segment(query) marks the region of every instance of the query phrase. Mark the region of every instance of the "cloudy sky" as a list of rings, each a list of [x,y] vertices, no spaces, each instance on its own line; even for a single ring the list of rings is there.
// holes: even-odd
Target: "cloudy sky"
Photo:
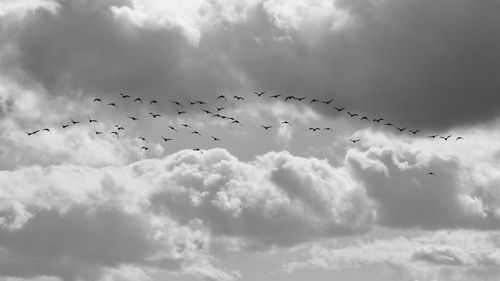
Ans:
[[[213,281],[298,280],[358,280],[449,281],[498,280],[500,276],[500,16],[499,0],[129,0],[0,0],[0,281],[91,281],[208,280]],[[207,114],[203,110],[234,118],[242,124]],[[303,101],[286,100],[286,96],[305,97]],[[253,92],[266,92],[258,98]],[[149,113],[162,114],[155,119]]]

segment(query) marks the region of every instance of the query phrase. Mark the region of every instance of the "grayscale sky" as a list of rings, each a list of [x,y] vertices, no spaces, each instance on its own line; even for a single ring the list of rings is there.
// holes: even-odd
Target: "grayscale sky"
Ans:
[[[0,281],[151,281],[155,280],[204,281],[297,281],[308,280],[453,281],[496,280],[500,279],[500,2],[495,0],[163,0],[0,0]]]

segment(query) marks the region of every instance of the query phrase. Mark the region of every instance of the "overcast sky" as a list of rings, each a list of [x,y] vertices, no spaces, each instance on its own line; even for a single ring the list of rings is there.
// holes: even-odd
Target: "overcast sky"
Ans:
[[[500,2],[496,0],[150,0],[0,0],[0,281],[138,281],[168,280],[191,281],[315,280],[448,281],[499,280],[500,271]],[[291,95],[304,100],[285,99]]]

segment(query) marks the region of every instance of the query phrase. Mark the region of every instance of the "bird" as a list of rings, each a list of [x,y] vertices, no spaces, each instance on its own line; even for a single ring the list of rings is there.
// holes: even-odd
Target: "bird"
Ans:
[[[92,119],[89,117],[88,116],[89,122],[89,123],[98,122],[97,120],[93,119]]]
[[[166,142],[172,140],[171,138],[166,138],[162,136],[161,137],[165,143]]]
[[[329,104],[334,100],[332,99],[331,99],[327,101],[322,101],[323,103],[328,105]]]
[[[402,128],[396,127],[397,130],[401,132],[402,132],[408,128],[406,127]]]
[[[359,119],[361,120],[368,120],[369,122],[369,118],[365,116],[364,116]]]
[[[222,140],[216,137],[212,136],[210,137],[215,141],[220,141]]]
[[[124,98],[131,98],[131,96],[126,94],[120,93],[121,97],[122,95],[122,98],[126,99]]]
[[[147,139],[144,137],[137,137],[143,141],[147,142]]]
[[[379,118],[377,119],[373,119],[373,122],[379,123],[383,120],[385,119],[383,118]]]
[[[230,123],[233,124],[238,124],[242,125],[240,121],[238,120],[234,120]]]
[[[193,151],[197,151],[201,153],[202,154],[204,153],[200,150],[202,149],[196,148],[194,148]]]
[[[138,118],[131,116],[128,117],[128,118],[134,121],[140,120]]]
[[[143,150],[149,150],[149,147],[143,146],[140,148]]]
[[[97,131],[97,130],[94,126],[95,134],[98,135],[103,134],[103,132],[101,131]]]
[[[280,123],[286,125],[284,124],[289,125],[290,125],[289,121],[283,121]]]
[[[310,104],[317,102],[318,102],[320,101],[316,99],[312,99],[310,102]]]
[[[259,97],[260,97],[266,93],[265,91],[259,93],[255,92],[253,93],[255,94]]]
[[[440,138],[444,139],[446,141],[453,135],[449,135],[446,137],[440,136]]]
[[[294,99],[296,97],[292,96],[288,96],[285,98],[285,102],[286,102],[291,99]]]
[[[204,109],[201,110],[208,114],[213,114],[211,111]]]
[[[28,136],[29,136],[33,135],[37,133],[37,131],[32,131],[34,132],[26,132]]]
[[[206,102],[198,100],[194,101],[198,104],[203,105],[207,104],[206,103]]]
[[[458,137],[457,137],[455,141],[461,140],[465,139],[464,138],[460,136]]]
[[[193,131],[193,132],[190,133],[192,134],[196,134],[200,136],[202,135],[197,131]]]
[[[272,98],[277,98],[281,96],[282,95],[279,94],[270,96]]]
[[[155,114],[150,112],[149,114],[154,118],[156,118],[162,115],[160,114]]]
[[[438,137],[438,135],[431,135],[427,137],[431,138],[436,139],[434,138]]]
[[[232,97],[235,98],[237,100],[246,100],[242,97],[238,96],[237,97],[236,95]]]
[[[45,128],[41,130],[43,131],[47,131],[47,132],[51,130],[49,128]]]
[[[296,100],[301,101],[305,99],[307,97],[303,97],[299,98],[295,98]]]
[[[169,101],[172,103],[176,104],[176,105],[184,107],[185,106],[180,103],[181,102],[175,101]]]
[[[340,112],[346,109],[345,107],[340,108],[336,107],[333,107],[339,112]]]
[[[421,131],[418,129],[416,130],[407,130],[410,132],[414,135],[415,135],[419,132]]]
[[[356,113],[347,112],[348,115],[350,115],[350,117],[354,117],[360,115]]]
[[[64,129],[70,126],[70,124],[65,124],[61,123],[63,129]]]
[[[216,106],[217,111],[220,111],[226,109],[224,107],[220,107],[220,108]]]
[[[314,132],[318,130],[320,130],[320,128],[315,127],[317,128],[315,128],[311,127],[307,129],[310,130]]]
[[[197,102],[193,102],[188,100],[188,103],[189,101],[190,105],[194,105],[198,103]]]
[[[134,102],[141,101],[139,102],[143,103],[143,100],[140,98],[136,98],[135,100],[134,98]]]
[[[158,104],[158,101],[156,100],[151,100],[149,104],[150,105],[154,104]]]
[[[216,99],[216,100],[223,99],[227,102],[227,98],[223,95],[219,95]]]
[[[385,126],[394,126],[392,123],[388,122],[383,125]]]
[[[271,128],[272,128],[272,126],[268,126],[262,125],[260,126],[262,127],[266,130],[267,130]]]
[[[118,132],[114,131],[110,132],[110,134],[115,134],[117,138],[118,139],[119,139],[119,135]]]
[[[429,172],[425,175],[430,175],[435,176],[435,173],[431,172]]]
[[[120,108],[114,103],[108,103],[107,105],[116,107],[118,109]]]
[[[75,121],[68,117],[68,119],[70,119],[73,125],[80,123],[79,121]]]
[[[329,127],[324,128],[323,130],[329,131],[333,130]]]
[[[101,102],[103,101],[99,98],[96,98],[92,101],[95,102]]]
[[[351,142],[355,143],[360,141],[360,139],[350,139]]]
[[[116,125],[117,130],[124,130],[126,129],[122,126],[120,126]]]
[[[190,128],[192,127],[188,124],[182,124],[180,125],[186,128]]]
[[[172,130],[176,132],[179,132],[172,126],[168,125],[168,127]]]

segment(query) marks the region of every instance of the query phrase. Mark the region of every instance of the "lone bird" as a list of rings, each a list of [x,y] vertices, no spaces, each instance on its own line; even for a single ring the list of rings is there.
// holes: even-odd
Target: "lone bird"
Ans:
[[[351,142],[355,143],[360,141],[360,139],[350,139]]]
[[[260,126],[262,127],[266,130],[267,130],[271,128],[272,128],[272,126],[268,126],[262,125]]]

